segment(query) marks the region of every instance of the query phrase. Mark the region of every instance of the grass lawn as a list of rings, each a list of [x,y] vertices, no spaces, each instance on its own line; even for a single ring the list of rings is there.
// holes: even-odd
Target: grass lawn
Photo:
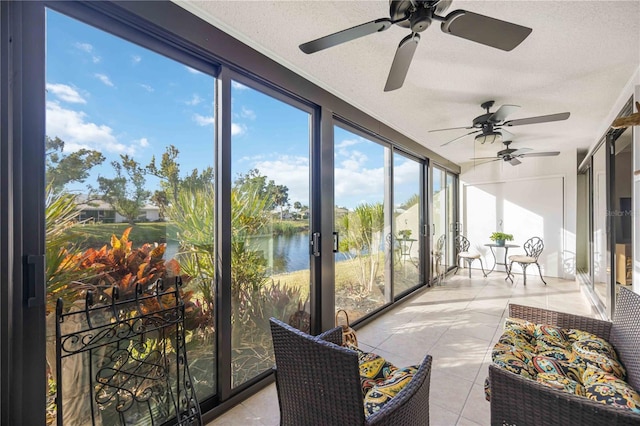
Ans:
[[[88,247],[99,248],[106,244],[109,244],[112,234],[121,237],[126,228],[133,227],[129,235],[129,240],[133,242],[134,247],[138,247],[145,243],[166,243],[168,239],[175,239],[177,231],[175,225],[171,222],[149,222],[147,223],[137,223],[133,225],[126,223],[104,224],[84,224],[73,228],[73,231],[81,234],[84,239],[83,247]]]

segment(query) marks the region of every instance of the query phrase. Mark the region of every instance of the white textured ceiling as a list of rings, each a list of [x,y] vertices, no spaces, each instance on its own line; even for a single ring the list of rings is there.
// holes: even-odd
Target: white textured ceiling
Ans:
[[[507,119],[514,119],[570,111],[571,117],[566,121],[513,127],[508,130],[515,135],[513,148],[526,147],[541,151],[589,148],[605,131],[618,98],[640,64],[640,1],[454,1],[448,11],[463,9],[533,28],[533,32],[522,44],[509,53],[442,33],[437,21],[423,33],[403,87],[390,93],[383,90],[397,45],[410,30],[398,26],[309,55],[299,51],[298,44],[375,19],[389,16],[388,0],[359,1],[177,1],[177,3],[226,32],[441,155],[457,163],[467,162],[472,156],[493,156],[502,146],[474,144],[473,136],[441,148],[442,143],[468,132],[463,129],[428,134],[428,130],[471,125],[473,118],[484,113],[479,104],[488,100],[496,100],[493,111],[503,104],[517,104],[522,108]]]

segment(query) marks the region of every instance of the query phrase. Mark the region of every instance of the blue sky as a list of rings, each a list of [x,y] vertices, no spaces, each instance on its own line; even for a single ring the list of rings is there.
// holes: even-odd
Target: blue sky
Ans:
[[[47,14],[47,136],[64,139],[66,153],[82,148],[99,150],[107,159],[103,165],[95,168],[86,183],[74,185],[69,189],[83,191],[87,183],[95,185],[96,176],[114,177],[110,162],[119,159],[119,154],[129,154],[144,167],[154,154],[158,160],[167,146],[173,144],[180,150],[179,161],[183,175],[195,168],[200,170],[215,164],[214,141],[214,113],[215,79],[180,63],[50,10]],[[290,203],[309,204],[309,117],[307,113],[238,83],[232,85],[232,168],[234,176],[256,167],[277,184],[288,186]],[[383,147],[336,126],[335,141],[336,204],[353,208],[357,203],[382,201],[384,180]],[[395,188],[398,204],[417,191],[416,163],[397,156],[402,161],[395,165]],[[155,189],[157,182],[152,178],[147,178],[148,189]]]

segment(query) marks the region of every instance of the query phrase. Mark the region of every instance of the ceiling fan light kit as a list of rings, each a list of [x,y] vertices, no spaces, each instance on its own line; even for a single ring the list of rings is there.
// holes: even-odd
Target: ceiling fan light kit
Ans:
[[[412,32],[400,42],[395,54],[384,90],[391,91],[402,87],[420,38],[419,34],[428,28],[434,20],[441,21],[441,30],[445,33],[491,47],[507,51],[512,50],[525,40],[533,29],[464,10],[457,10],[443,16],[444,12],[450,7],[452,0],[390,0],[390,18],[382,18],[359,25],[304,43],[299,46],[302,52],[310,54],[368,35],[384,31],[393,25],[409,28]]]
[[[502,135],[500,132],[494,131],[487,134],[480,134],[476,136],[475,137],[475,141],[480,143],[481,144],[489,143],[493,144],[495,142],[502,142]]]
[[[463,139],[468,136],[476,134],[475,139],[481,143],[512,140],[514,135],[502,128],[523,125],[535,124],[565,120],[570,117],[570,113],[568,112],[504,121],[509,115],[517,111],[520,107],[516,105],[503,105],[494,112],[490,111],[496,101],[490,100],[481,104],[481,108],[485,109],[486,113],[474,118],[471,125],[466,127],[458,127],[439,129],[428,131],[433,132],[464,129],[475,129],[468,133],[448,141],[440,146],[445,146],[453,142]]]
[[[560,154],[560,151],[548,152],[534,152],[529,148],[520,148],[518,149],[510,148],[511,141],[504,141],[505,149],[498,152],[496,157],[480,157],[472,158],[473,161],[482,160],[488,160],[487,162],[497,161],[501,160],[515,166],[521,164],[520,158],[529,157],[537,157],[556,156]]]

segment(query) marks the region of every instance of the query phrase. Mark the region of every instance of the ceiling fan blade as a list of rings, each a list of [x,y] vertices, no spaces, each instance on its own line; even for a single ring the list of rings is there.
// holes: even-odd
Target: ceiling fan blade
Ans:
[[[519,45],[532,32],[531,28],[526,27],[478,14],[462,10],[457,10],[448,14],[441,25],[441,28],[443,32],[506,51],[510,51]]]
[[[309,54],[353,40],[361,37],[388,29],[393,23],[390,18],[382,18],[353,27],[301,44],[299,47],[304,53]]]
[[[501,159],[500,157],[496,158],[497,157],[475,157],[470,159],[471,160],[487,160],[496,161]]]
[[[498,130],[502,135],[502,141],[510,141],[514,139],[515,137],[513,134],[503,129],[498,129]]]
[[[560,152],[555,151],[557,152],[538,152],[528,153],[522,154],[522,156],[527,157],[537,157],[556,156],[560,154]],[[515,154],[514,152],[512,155]]]
[[[570,114],[569,112],[563,112],[565,113],[560,113],[542,116],[532,117],[507,121],[502,124],[504,126],[513,126],[533,124],[565,120],[569,118]]]
[[[520,162],[517,158],[513,158],[508,161],[512,166],[517,166],[515,165],[521,164],[521,160]]]
[[[480,132],[482,130],[475,130],[464,135],[460,136],[445,143],[439,146],[445,146],[453,142],[457,141],[466,137],[473,134]]]
[[[516,150],[511,153],[512,156],[516,156],[523,155],[530,151],[532,151],[532,149],[528,148],[521,148]]]
[[[427,132],[435,132],[451,130],[467,129],[471,129],[474,127],[469,126],[465,126],[463,127],[446,128],[440,129],[430,130]]]
[[[505,120],[507,116],[518,110],[521,106],[513,105],[502,105],[499,109],[492,114],[487,120],[492,123],[497,123],[501,122]]]
[[[419,34],[413,33],[402,39],[396,51],[390,71],[384,90],[386,92],[398,89],[403,85],[407,73],[420,38]]]

